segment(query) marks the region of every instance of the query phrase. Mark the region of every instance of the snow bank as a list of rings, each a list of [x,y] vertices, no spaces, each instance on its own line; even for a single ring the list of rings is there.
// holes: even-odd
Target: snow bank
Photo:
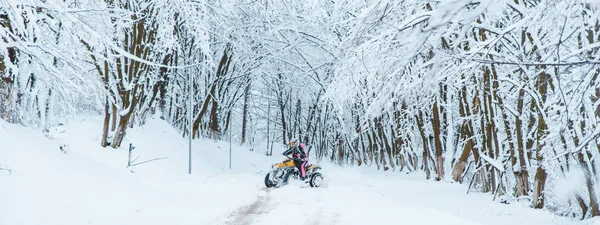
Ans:
[[[262,155],[234,146],[234,171],[228,171],[228,146],[224,143],[202,140],[194,141],[193,175],[187,175],[187,142],[168,124],[159,120],[152,120],[143,128],[130,130],[122,148],[116,150],[98,147],[102,120],[85,118],[78,120],[64,129],[53,129],[49,139],[36,131],[0,121],[0,161],[15,171],[11,175],[0,170],[0,200],[0,224],[13,225],[54,224],[191,224],[207,224],[226,215],[240,204],[256,199],[256,193],[262,186],[260,172],[270,163]],[[127,146],[131,141],[135,146],[134,157],[139,157],[138,162],[159,157],[167,158],[127,168]],[[60,146],[65,146],[66,153],[60,150]]]

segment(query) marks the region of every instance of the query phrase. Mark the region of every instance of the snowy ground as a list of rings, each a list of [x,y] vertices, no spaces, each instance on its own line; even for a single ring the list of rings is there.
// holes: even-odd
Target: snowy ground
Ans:
[[[279,155],[281,149],[274,151],[274,156],[265,157],[262,148],[256,148],[255,152],[233,145],[233,170],[228,169],[228,143],[200,140],[193,142],[193,175],[187,175],[187,141],[164,121],[152,120],[144,127],[130,130],[120,150],[104,149],[98,146],[101,127],[101,120],[88,118],[74,121],[66,127],[53,129],[49,135],[0,121],[0,168],[12,168],[12,174],[0,170],[0,225],[31,225],[54,224],[66,225],[99,224],[105,225],[166,224],[180,225],[229,224],[233,225],[300,224],[312,225],[341,224],[431,224],[464,225],[487,224],[492,225],[521,224],[593,224],[595,221],[577,221],[552,215],[544,211],[531,209],[518,205],[506,205],[493,202],[490,195],[473,193],[466,195],[466,186],[423,180],[423,175],[376,171],[372,168],[345,168],[323,163],[326,187],[315,189],[297,183],[278,189],[265,189],[263,183],[264,175],[271,164],[283,159]],[[136,162],[163,157],[168,158],[126,168],[128,143],[134,143],[133,159],[139,157]],[[58,148],[66,144],[66,154]]]

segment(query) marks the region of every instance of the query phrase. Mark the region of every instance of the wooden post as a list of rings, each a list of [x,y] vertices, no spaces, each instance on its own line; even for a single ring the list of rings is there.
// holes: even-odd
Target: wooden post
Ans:
[[[131,160],[132,152],[134,148],[132,144],[132,143],[129,144],[128,159],[128,163],[127,167],[130,167],[131,165]]]

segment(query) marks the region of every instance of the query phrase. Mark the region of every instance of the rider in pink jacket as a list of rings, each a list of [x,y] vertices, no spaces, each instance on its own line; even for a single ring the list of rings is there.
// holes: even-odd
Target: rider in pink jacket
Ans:
[[[306,165],[308,165],[308,154],[304,144],[299,142],[295,139],[290,142],[290,148],[283,153],[283,155],[288,155],[292,154],[293,159],[296,166],[300,172],[300,174],[303,181],[306,177]]]

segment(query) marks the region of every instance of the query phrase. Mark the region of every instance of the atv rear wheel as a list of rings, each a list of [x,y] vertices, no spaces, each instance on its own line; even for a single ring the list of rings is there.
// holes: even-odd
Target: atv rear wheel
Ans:
[[[310,179],[309,183],[311,187],[320,187],[324,178],[323,177],[321,173],[314,173],[310,178]]]

